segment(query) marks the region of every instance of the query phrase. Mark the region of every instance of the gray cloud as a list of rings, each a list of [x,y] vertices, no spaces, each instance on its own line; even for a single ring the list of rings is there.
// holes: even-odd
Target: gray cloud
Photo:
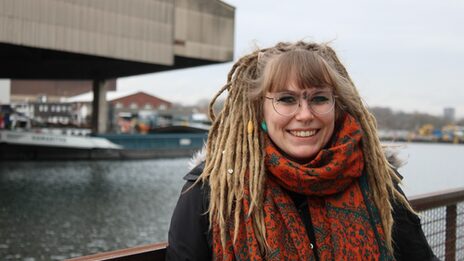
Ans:
[[[336,49],[352,75],[366,102],[372,106],[387,106],[408,111],[418,110],[441,115],[443,107],[455,106],[459,116],[464,116],[464,85],[461,77],[464,67],[464,3],[456,0],[432,1],[413,0],[409,1],[339,1],[329,0],[325,1],[229,0],[226,2],[236,7],[236,58],[249,52],[255,44],[262,46],[272,45],[279,41],[313,40],[318,41],[333,41],[332,46]],[[227,64],[121,79],[118,83],[120,89],[142,89],[170,100],[190,104],[202,98],[210,98],[224,83],[231,64]]]

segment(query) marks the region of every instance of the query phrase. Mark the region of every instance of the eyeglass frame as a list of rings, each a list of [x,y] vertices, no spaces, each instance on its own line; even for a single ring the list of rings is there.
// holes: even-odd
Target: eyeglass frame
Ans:
[[[293,113],[287,115],[281,113],[276,109],[276,105],[275,104],[279,101],[276,101],[277,97],[273,97],[263,96],[266,98],[271,100],[274,111],[278,114],[282,116],[288,117],[293,116],[297,113],[302,106],[301,103],[302,96],[304,100],[307,100],[307,97],[311,97],[314,95],[309,95],[305,97],[303,96],[307,93],[305,93],[302,95],[297,95],[299,99],[298,100],[298,105],[296,109]],[[328,91],[323,91],[325,92],[329,92],[332,98],[332,103],[331,107],[328,111],[323,113],[319,113],[315,111],[314,110],[309,103],[308,101],[307,103],[308,107],[313,114],[320,115],[324,115],[334,110],[337,97],[338,96],[332,93],[334,92]],[[281,93],[286,93],[284,92],[278,92]]]

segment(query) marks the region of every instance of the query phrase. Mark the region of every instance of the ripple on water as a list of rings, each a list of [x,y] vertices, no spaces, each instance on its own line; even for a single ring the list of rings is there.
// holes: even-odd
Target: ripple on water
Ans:
[[[37,260],[62,260],[68,258],[163,241],[167,240],[167,231],[171,214],[184,182],[182,178],[187,172],[188,158],[175,159],[136,161],[86,161],[62,162],[1,162],[0,169],[0,224],[2,228],[0,235],[0,256],[12,260],[22,260],[28,256]]]

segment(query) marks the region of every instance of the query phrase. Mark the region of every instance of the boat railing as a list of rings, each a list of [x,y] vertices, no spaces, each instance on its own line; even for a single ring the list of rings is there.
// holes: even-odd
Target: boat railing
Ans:
[[[462,188],[442,191],[410,197],[409,200],[414,209],[419,212],[422,223],[422,227],[429,243],[439,259],[447,261],[464,260],[464,187]],[[70,259],[69,261],[129,261],[164,260],[165,256],[167,243],[164,242],[108,252]]]

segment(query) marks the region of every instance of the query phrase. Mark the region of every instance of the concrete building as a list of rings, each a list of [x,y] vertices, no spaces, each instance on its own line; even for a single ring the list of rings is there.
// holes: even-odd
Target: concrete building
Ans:
[[[101,133],[106,131],[108,110],[105,95],[108,88],[107,80],[120,77],[232,61],[233,55],[235,8],[218,0],[38,0],[0,0],[0,78],[13,79],[64,79],[91,80],[95,99],[93,103],[93,124],[94,132]]]

